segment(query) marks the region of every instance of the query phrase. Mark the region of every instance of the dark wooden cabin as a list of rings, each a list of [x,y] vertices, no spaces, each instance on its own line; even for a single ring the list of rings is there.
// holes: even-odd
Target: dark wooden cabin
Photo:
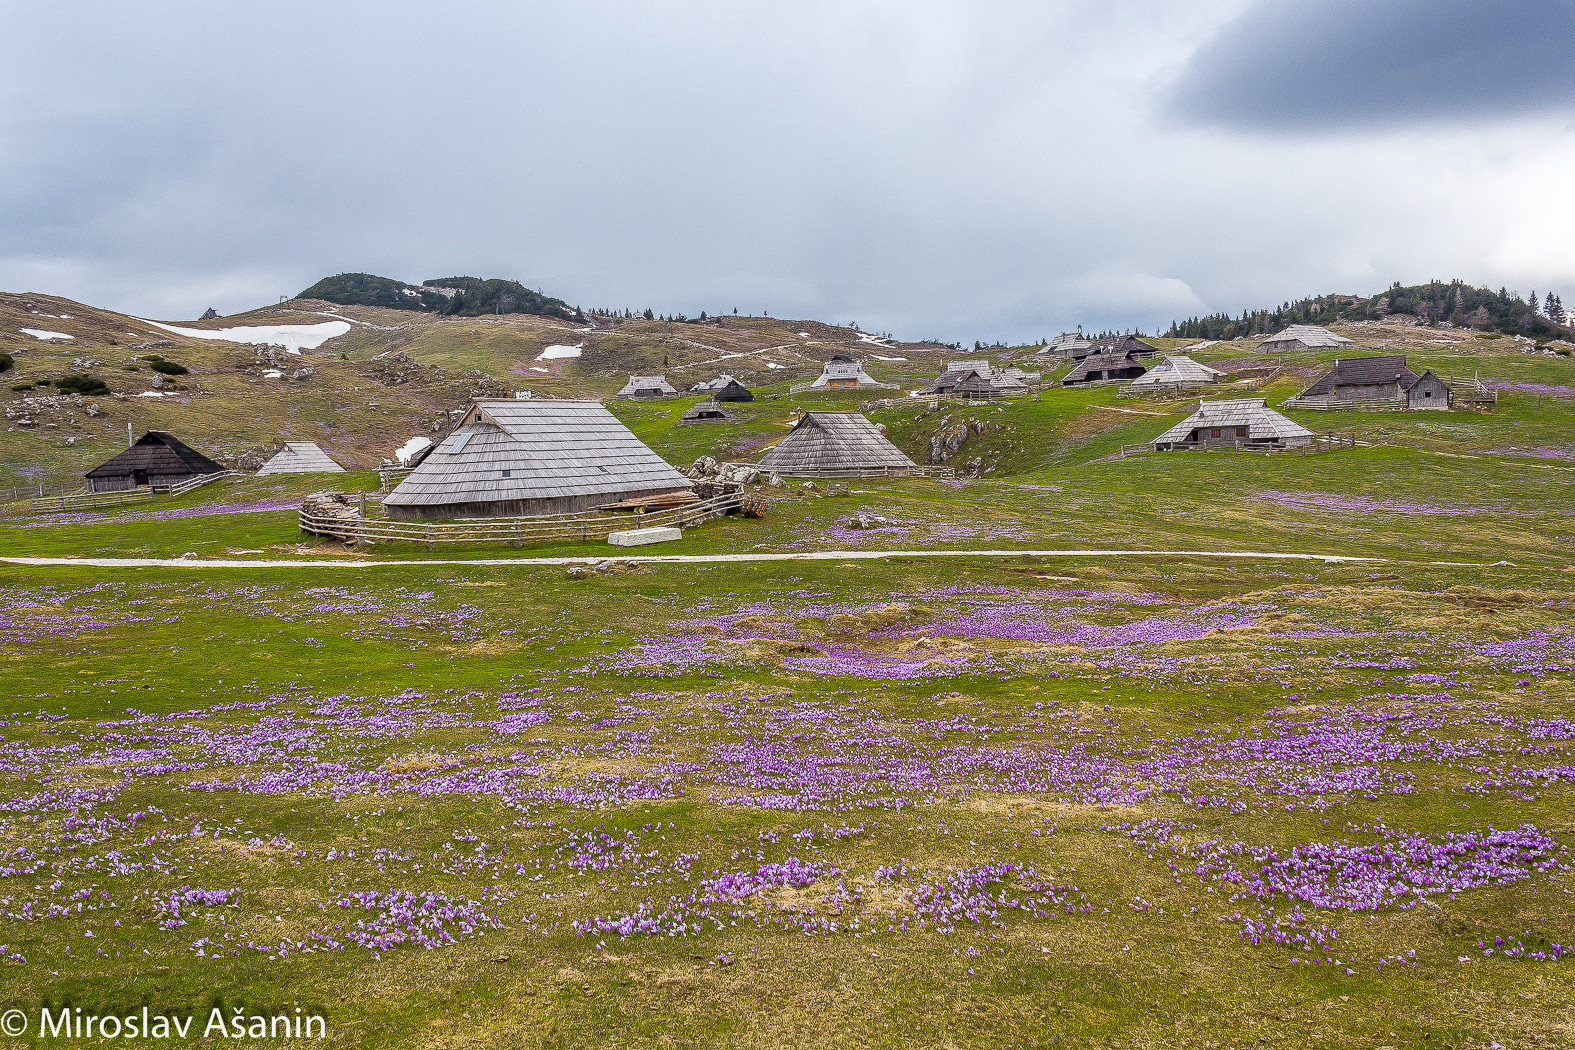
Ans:
[[[150,431],[137,440],[132,446],[85,474],[91,492],[127,491],[142,487],[164,489],[201,475],[220,473],[226,468],[166,432]]]

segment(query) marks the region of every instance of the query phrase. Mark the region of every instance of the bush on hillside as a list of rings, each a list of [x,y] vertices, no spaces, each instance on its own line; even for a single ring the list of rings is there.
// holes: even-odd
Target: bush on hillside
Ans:
[[[0,352],[0,374],[10,370],[14,367],[14,359],[12,355],[8,353]]]
[[[143,360],[148,361],[152,370],[163,375],[172,376],[189,374],[189,370],[180,364],[167,360],[158,355],[144,356]]]
[[[68,394],[95,395],[106,395],[110,393],[110,389],[104,381],[96,377],[85,374],[71,374],[61,378],[54,383],[57,392]]]

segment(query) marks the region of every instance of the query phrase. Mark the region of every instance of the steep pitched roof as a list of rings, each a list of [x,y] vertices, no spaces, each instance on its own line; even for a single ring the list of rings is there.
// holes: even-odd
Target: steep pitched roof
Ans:
[[[858,412],[809,412],[799,419],[790,436],[766,452],[760,463],[761,468],[789,473],[800,470],[848,470],[913,467],[914,463],[885,437],[878,427]]]
[[[1135,368],[1139,376],[1147,370],[1126,351],[1112,350],[1102,353],[1092,353],[1082,359],[1079,363],[1062,381],[1063,385],[1084,381],[1094,372],[1130,372]]]
[[[599,402],[491,399],[475,401],[459,426],[416,467],[383,502],[389,506],[432,506],[656,492],[690,488],[691,482],[641,442]]]
[[[1248,427],[1248,440],[1289,439],[1314,436],[1311,431],[1267,406],[1265,398],[1209,401],[1200,402],[1198,409],[1189,417],[1153,440],[1155,444],[1182,443],[1196,428]]]
[[[619,391],[617,396],[624,397],[636,396],[638,392],[654,390],[663,396],[679,393],[667,380],[665,376],[632,376],[626,386]]]
[[[752,392],[736,379],[730,379],[727,383],[720,387],[713,387],[713,395],[716,401],[737,402],[750,402],[754,400],[754,396]]]
[[[1341,348],[1355,345],[1353,340],[1336,334],[1323,327],[1310,325],[1292,325],[1258,345],[1260,350],[1290,349],[1297,344],[1311,348]]]
[[[1170,385],[1213,383],[1226,374],[1183,355],[1167,355],[1164,360],[1133,381],[1133,388]]]
[[[820,376],[814,380],[812,387],[818,388],[827,386],[831,381],[843,381],[852,380],[862,387],[878,387],[882,385],[865,372],[862,364],[844,355],[838,354],[826,363]]]
[[[152,475],[208,474],[222,472],[225,468],[166,432],[149,431],[129,448],[85,474],[89,478],[126,477],[140,470]]]
[[[710,421],[724,421],[733,419],[733,415],[722,408],[716,400],[706,400],[698,403],[689,409],[681,418],[681,422]]]
[[[288,442],[257,471],[257,475],[296,473],[327,473],[344,472],[344,468],[327,455],[318,445],[312,442]]]
[[[1407,366],[1405,355],[1388,355],[1376,357],[1337,360],[1333,368],[1299,395],[1305,397],[1332,393],[1340,386],[1370,386],[1390,384],[1398,381],[1400,390],[1407,389],[1421,377]]]
[[[1088,344],[1092,353],[1103,353],[1112,351],[1131,354],[1152,354],[1157,352],[1157,348],[1145,342],[1134,335],[1127,334],[1094,340]]]

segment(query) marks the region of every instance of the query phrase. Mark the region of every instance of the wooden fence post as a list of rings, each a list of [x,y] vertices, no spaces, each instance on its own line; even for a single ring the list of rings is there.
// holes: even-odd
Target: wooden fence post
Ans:
[[[429,522],[425,528],[426,541],[429,550],[435,550],[435,546],[433,538],[433,527]]]

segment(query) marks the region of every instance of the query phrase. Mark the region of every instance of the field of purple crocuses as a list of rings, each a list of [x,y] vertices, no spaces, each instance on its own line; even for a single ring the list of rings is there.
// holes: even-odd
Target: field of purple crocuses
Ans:
[[[0,747],[0,991],[10,1004],[206,1010],[208,1003],[322,1010],[344,1044],[647,1045],[654,1027],[695,1045],[821,1044],[849,1034],[865,1045],[1317,1045],[1516,1046],[1564,1039],[1575,994],[1575,623],[1567,581],[1523,570],[1169,562],[1139,565],[1015,562],[664,566],[582,580],[548,568],[382,568],[375,573],[215,570],[149,577],[8,569],[0,581],[0,657],[7,669]]]

